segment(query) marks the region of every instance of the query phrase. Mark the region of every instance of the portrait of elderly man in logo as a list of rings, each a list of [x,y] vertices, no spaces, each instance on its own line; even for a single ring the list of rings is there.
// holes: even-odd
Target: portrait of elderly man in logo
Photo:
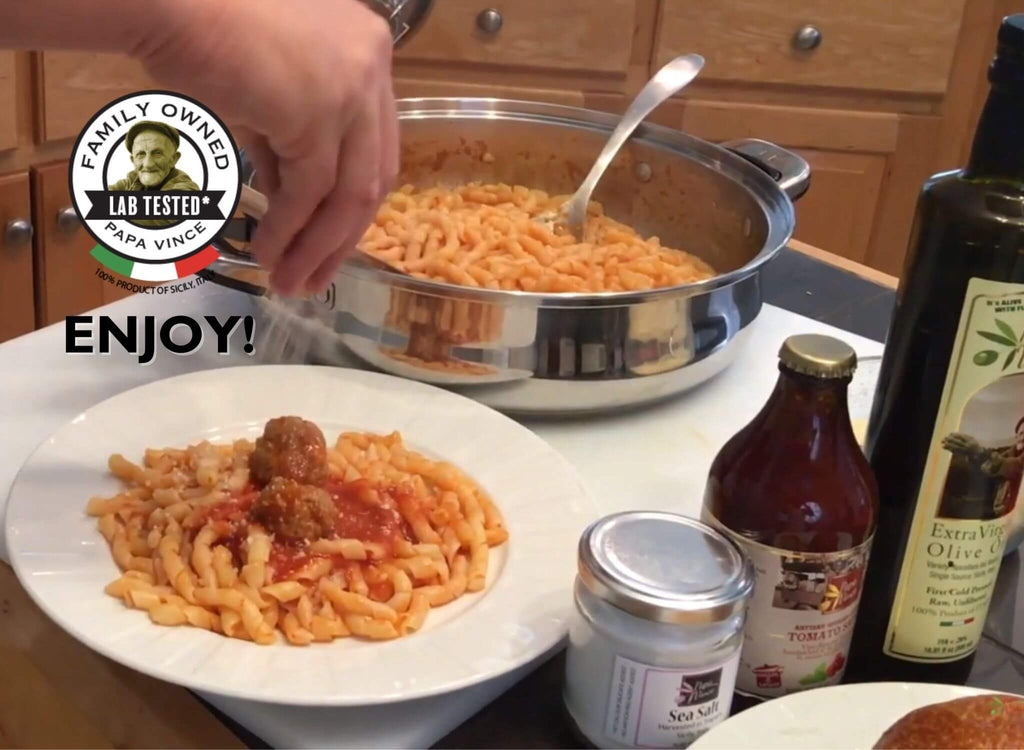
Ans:
[[[130,128],[125,139],[125,144],[130,154],[133,168],[126,177],[109,186],[108,190],[131,191],[200,190],[188,174],[175,167],[181,156],[179,149],[180,139],[178,131],[166,123],[151,121],[141,121]],[[160,226],[177,223],[172,220],[138,220],[132,223],[147,226]]]

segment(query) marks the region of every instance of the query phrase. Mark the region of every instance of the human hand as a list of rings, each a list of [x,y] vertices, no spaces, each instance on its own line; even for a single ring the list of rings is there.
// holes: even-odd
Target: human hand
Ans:
[[[390,76],[392,43],[387,23],[357,0],[216,0],[159,0],[166,22],[134,50],[152,76],[163,85],[196,97],[234,126],[240,125],[263,192],[268,194],[270,207],[253,236],[251,250],[262,265],[271,271],[271,286],[282,295],[323,290],[329,285],[345,256],[353,251],[398,172],[398,127]]]
[[[969,456],[976,456],[982,453],[982,449],[977,440],[970,436],[960,433],[951,433],[942,440],[943,447],[947,450],[953,453],[960,453]]]

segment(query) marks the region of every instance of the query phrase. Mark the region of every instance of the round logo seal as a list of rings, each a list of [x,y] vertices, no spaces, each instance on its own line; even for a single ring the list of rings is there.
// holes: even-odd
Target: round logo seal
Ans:
[[[69,172],[70,191],[75,209],[97,245],[92,251],[93,257],[114,272],[134,279],[160,282],[188,276],[208,266],[219,255],[210,244],[233,215],[239,199],[242,179],[238,149],[228,129],[214,113],[190,97],[164,91],[144,91],[118,98],[93,116],[80,134],[73,149]]]

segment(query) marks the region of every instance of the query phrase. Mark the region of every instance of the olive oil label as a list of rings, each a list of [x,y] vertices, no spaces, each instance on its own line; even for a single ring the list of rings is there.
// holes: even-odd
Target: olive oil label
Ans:
[[[648,665],[616,654],[613,669],[605,729],[608,737],[625,746],[655,748],[675,748],[686,747],[729,715],[737,670],[738,653],[723,662],[691,669],[672,669]]]
[[[1008,527],[1014,508],[1021,498],[1021,481],[1024,458],[1024,286],[975,278],[969,283],[912,522],[883,649],[888,656],[919,662],[942,662],[960,659],[977,649],[1004,549]]]
[[[717,521],[705,507],[701,519],[737,543],[751,560],[755,571],[755,587],[750,602],[736,686],[739,692],[765,697],[776,697],[803,690],[838,683],[843,675],[863,586],[871,539],[854,548],[830,553],[801,553],[764,545],[738,534]]]

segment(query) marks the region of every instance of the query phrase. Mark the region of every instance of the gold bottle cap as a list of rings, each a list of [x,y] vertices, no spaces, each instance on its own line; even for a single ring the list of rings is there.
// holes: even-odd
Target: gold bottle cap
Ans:
[[[847,344],[833,337],[817,334],[803,334],[792,336],[786,339],[781,348],[779,355],[781,363],[789,370],[814,377],[823,378],[842,378],[849,377],[855,372],[857,360],[855,351]]]

